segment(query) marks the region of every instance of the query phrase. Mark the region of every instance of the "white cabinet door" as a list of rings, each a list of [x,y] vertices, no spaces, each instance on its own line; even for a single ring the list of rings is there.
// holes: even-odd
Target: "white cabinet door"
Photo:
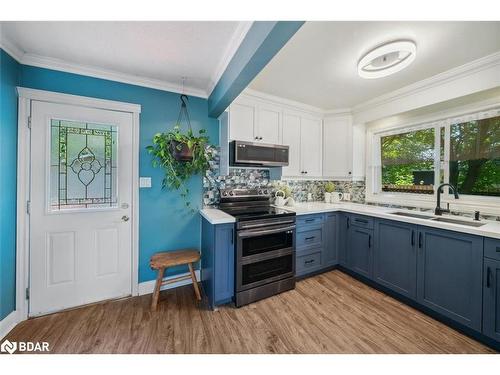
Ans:
[[[300,169],[300,165],[301,123],[300,116],[291,114],[285,113],[283,115],[283,144],[289,146],[289,166],[282,169],[282,176],[301,176]]]
[[[244,101],[238,101],[230,105],[230,114],[229,118],[230,124],[230,139],[234,140],[254,142],[257,135],[255,134],[254,130],[256,122],[256,106],[250,102]]]
[[[323,177],[346,178],[351,177],[352,161],[351,162],[352,142],[352,126],[350,117],[338,117],[334,118],[325,118],[323,128]]]
[[[301,120],[301,167],[300,172],[305,172],[299,174],[305,177],[322,177],[322,119],[302,118]]]
[[[257,124],[255,134],[260,142],[264,143],[273,144],[281,144],[281,108],[267,105],[259,105],[258,109]]]

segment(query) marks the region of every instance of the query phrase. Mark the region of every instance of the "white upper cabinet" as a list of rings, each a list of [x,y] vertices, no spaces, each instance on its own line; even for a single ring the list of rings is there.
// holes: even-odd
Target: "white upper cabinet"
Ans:
[[[258,137],[258,141],[265,143],[274,144],[281,144],[281,120],[282,112],[280,107],[259,104],[257,107],[258,113],[257,120],[256,132],[255,132]]]
[[[348,113],[336,114],[325,114],[313,108],[301,107],[292,103],[280,102],[279,98],[275,100],[250,94],[243,94],[230,105],[228,117],[221,118],[221,129],[225,129],[221,137],[221,145],[228,144],[228,140],[236,140],[289,146],[289,167],[282,167],[282,176],[289,178],[298,177],[312,179],[322,178],[335,179],[351,179],[356,172],[353,168],[353,163],[359,158],[359,170],[364,169],[363,158],[364,154],[353,149],[353,143],[358,141],[353,139],[352,117]],[[364,147],[364,139],[360,134],[355,136],[359,139],[359,150]],[[221,152],[221,157],[225,160],[227,155]],[[222,173],[226,173],[226,169],[221,169]]]
[[[229,114],[229,136],[230,140],[235,140],[253,142],[256,136],[254,130],[256,124],[257,112],[255,104],[250,101],[244,100],[240,100],[231,104]]]
[[[281,120],[282,112],[281,108],[273,105],[263,103],[249,99],[238,98],[230,107],[230,139],[235,140],[253,142],[259,142],[273,144],[281,144]]]
[[[306,177],[322,177],[322,120],[304,117],[301,117],[301,143],[300,152],[301,166],[299,175]]]
[[[284,176],[300,176],[301,167],[300,158],[301,132],[301,119],[299,115],[290,114],[285,112],[283,115],[283,144],[289,146],[289,167],[283,167],[282,174]]]
[[[323,177],[338,178],[344,179],[352,177],[352,120],[350,116],[345,116],[326,117],[323,121]]]

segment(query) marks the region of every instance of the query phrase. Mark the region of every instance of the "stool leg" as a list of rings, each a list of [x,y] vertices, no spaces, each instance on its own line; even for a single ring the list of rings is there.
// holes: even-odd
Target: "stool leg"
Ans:
[[[197,280],[192,265],[192,263],[188,263],[188,265],[192,280],[195,293],[197,300],[201,300],[201,297]]]
[[[152,311],[156,311],[160,290],[162,283],[165,268],[159,268],[158,271],[156,282],[152,298],[152,302],[151,307]]]

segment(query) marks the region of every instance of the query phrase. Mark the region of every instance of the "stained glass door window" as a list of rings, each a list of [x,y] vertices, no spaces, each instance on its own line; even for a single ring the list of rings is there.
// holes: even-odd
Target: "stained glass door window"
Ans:
[[[117,134],[118,130],[116,126],[52,119],[51,124],[51,142],[50,147],[51,155],[50,178],[50,211],[57,211],[71,209],[89,209],[94,208],[117,207]]]

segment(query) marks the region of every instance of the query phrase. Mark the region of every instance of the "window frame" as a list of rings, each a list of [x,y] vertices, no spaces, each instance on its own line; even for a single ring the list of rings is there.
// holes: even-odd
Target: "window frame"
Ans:
[[[414,121],[388,124],[383,122],[367,127],[367,156],[366,179],[366,201],[375,203],[422,207],[431,209],[435,207],[437,193],[435,189],[433,194],[406,193],[400,192],[382,192],[382,181],[381,176],[382,172],[380,143],[383,136],[399,134],[425,129],[434,128],[435,133],[434,156],[434,174],[435,182],[440,182],[442,168],[443,172],[443,179],[445,183],[449,182],[450,132],[451,125],[459,123],[491,117],[500,116],[500,104],[498,101],[493,104],[472,108],[443,112],[420,117]],[[474,211],[479,210],[484,213],[496,215],[500,214],[500,201],[499,197],[461,194],[459,200],[454,199],[453,194],[449,194],[448,188],[441,194],[442,202],[450,204],[451,209],[466,211]],[[440,132],[443,127],[445,132],[444,143],[444,159],[441,163],[440,148],[441,139]],[[436,187],[440,184],[435,183]]]

